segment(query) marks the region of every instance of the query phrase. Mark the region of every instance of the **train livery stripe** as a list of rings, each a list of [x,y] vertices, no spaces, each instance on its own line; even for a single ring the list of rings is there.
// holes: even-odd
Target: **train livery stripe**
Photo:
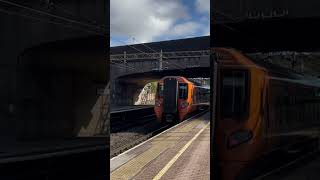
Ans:
[[[192,139],[177,153],[166,165],[153,179],[154,180],[159,180],[170,168],[177,160],[186,150],[199,135],[209,126],[210,122],[206,124]]]

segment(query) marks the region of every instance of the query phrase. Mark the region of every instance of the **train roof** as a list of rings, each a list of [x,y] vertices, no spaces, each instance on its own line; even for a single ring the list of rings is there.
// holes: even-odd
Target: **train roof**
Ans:
[[[168,78],[172,78],[183,79],[181,80],[192,82],[190,81],[186,78],[182,76],[165,76],[161,78],[160,81],[165,79]]]

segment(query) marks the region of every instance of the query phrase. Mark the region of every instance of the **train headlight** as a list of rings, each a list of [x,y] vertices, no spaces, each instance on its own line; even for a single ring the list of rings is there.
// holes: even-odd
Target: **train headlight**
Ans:
[[[186,108],[188,105],[188,103],[184,101],[183,101],[180,106],[181,106],[182,109]]]
[[[237,131],[231,134],[229,138],[228,139],[228,148],[233,148],[239,145],[249,141],[253,136],[252,132],[248,130],[241,130]]]

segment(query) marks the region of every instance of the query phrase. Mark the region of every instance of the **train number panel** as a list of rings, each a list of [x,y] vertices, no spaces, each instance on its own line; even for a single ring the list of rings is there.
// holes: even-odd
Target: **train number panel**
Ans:
[[[318,95],[320,84],[318,79],[304,76],[296,72],[268,63],[250,58],[234,49],[220,48],[214,48],[213,50],[216,55],[217,67],[216,113],[215,116],[216,134],[213,140],[216,144],[217,150],[217,160],[221,169],[221,173],[222,179],[234,179],[242,175],[250,167],[255,167],[260,159],[277,150],[284,150],[294,144],[304,141],[310,140],[312,133],[310,133],[315,127],[319,127],[320,123],[320,101]]]
[[[184,120],[189,115],[197,110],[203,106],[208,105],[209,99],[209,89],[198,85],[190,81],[184,77],[178,76],[167,76],[163,78],[158,82],[156,97],[155,100],[155,106],[154,108],[158,121],[165,123],[165,122],[169,123],[180,122]]]

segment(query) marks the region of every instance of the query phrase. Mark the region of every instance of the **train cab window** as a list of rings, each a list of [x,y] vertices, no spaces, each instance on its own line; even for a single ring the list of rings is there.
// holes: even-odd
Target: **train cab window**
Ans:
[[[179,99],[187,99],[188,97],[188,84],[184,83],[179,83]]]
[[[162,84],[158,84],[157,89],[158,93],[158,97],[161,98],[163,97],[163,94],[164,88]]]
[[[316,98],[317,97],[320,97],[320,89],[317,89],[315,93]]]
[[[221,117],[224,118],[243,118],[244,116],[247,112],[247,90],[248,72],[244,71],[236,70],[227,70],[229,71],[224,71],[221,73],[222,77],[221,86],[221,91],[222,95],[220,103],[221,107]]]

